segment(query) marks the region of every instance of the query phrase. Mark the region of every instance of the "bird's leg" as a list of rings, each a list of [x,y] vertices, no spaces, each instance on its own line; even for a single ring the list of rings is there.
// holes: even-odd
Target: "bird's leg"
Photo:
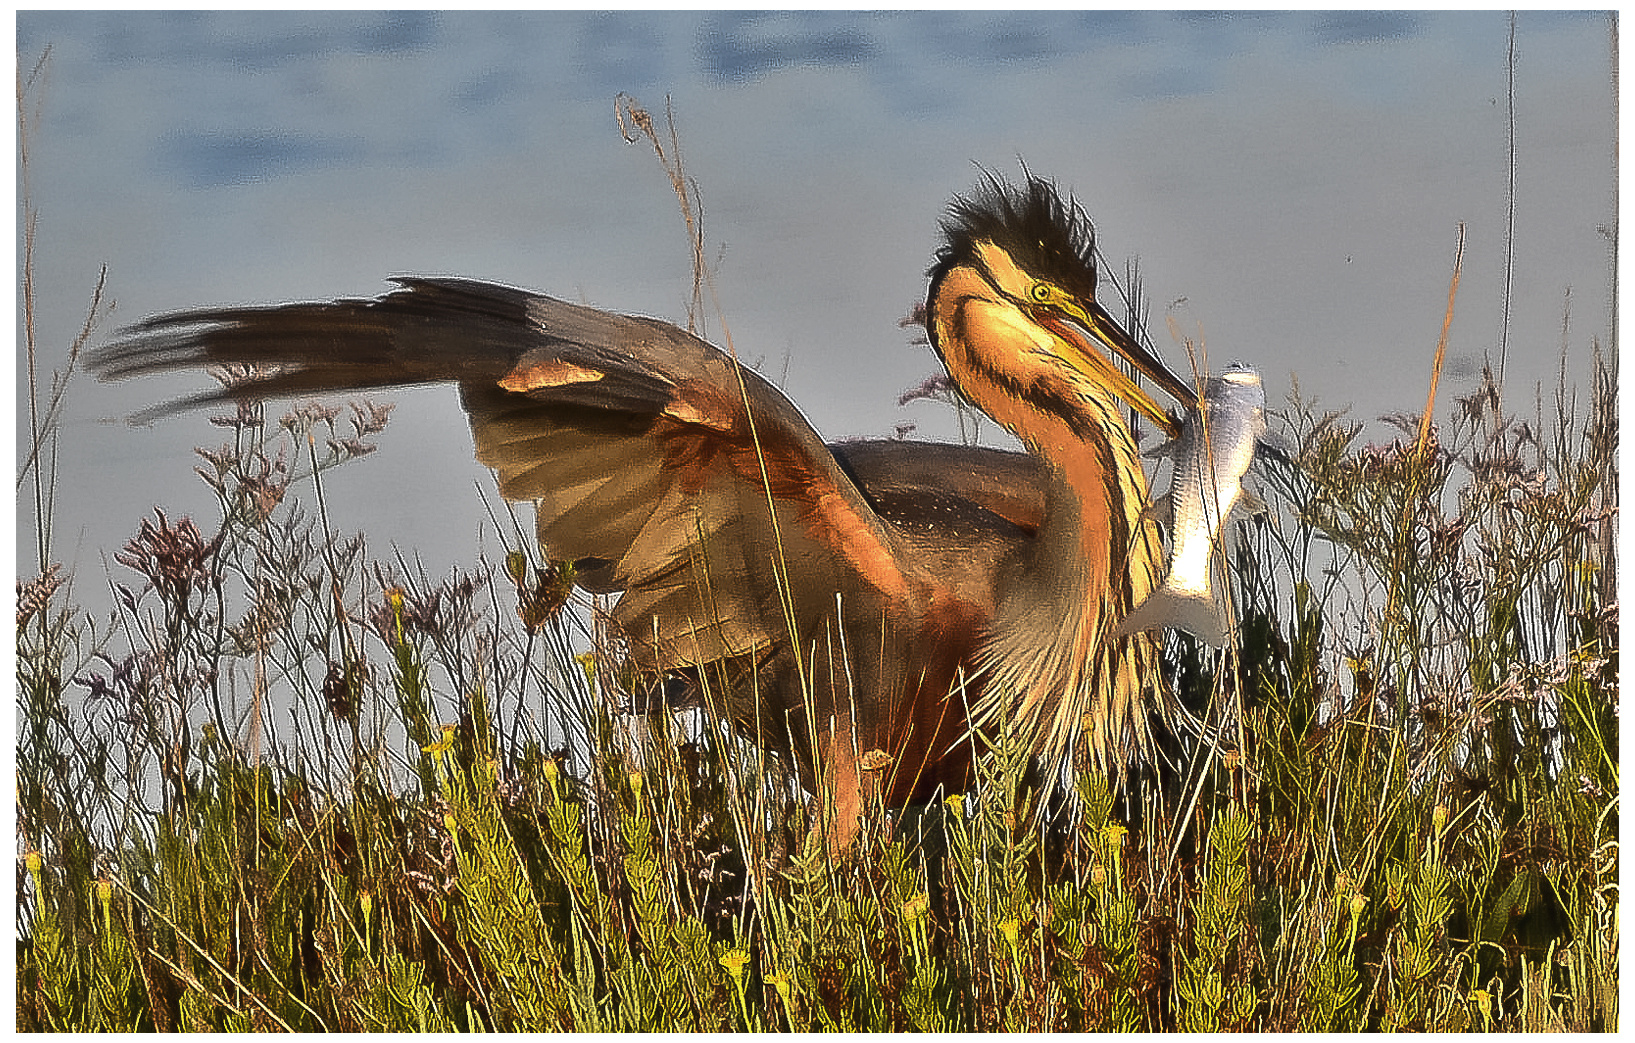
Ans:
[[[852,845],[858,834],[864,809],[863,779],[853,730],[849,719],[832,720],[827,734],[820,736],[817,745],[821,762],[818,791],[815,798],[815,821],[812,839],[822,839],[831,857],[838,857]]]

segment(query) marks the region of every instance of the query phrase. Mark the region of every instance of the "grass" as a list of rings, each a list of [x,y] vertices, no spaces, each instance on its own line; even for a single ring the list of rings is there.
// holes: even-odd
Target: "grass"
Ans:
[[[810,812],[782,773],[696,713],[626,712],[641,684],[586,596],[520,532],[507,556],[434,580],[332,528],[323,493],[388,425],[384,407],[303,405],[274,420],[253,404],[212,421],[229,441],[199,456],[219,509],[214,520],[143,518],[115,562],[115,617],[105,626],[77,607],[50,552],[50,452],[34,453],[40,558],[18,604],[17,1027],[21,1030],[765,1030],[850,1029],[1617,1030],[1618,764],[1615,351],[1595,352],[1584,402],[1564,390],[1525,419],[1504,411],[1496,384],[1454,404],[1428,444],[1411,416],[1392,445],[1359,445],[1359,426],[1297,397],[1284,418],[1301,466],[1266,471],[1271,516],[1239,527],[1234,553],[1243,647],[1225,659],[1173,637],[1166,658],[1178,688],[1220,738],[1195,747],[1164,802],[1116,799],[1098,775],[1077,776],[1072,807],[1038,827],[1026,808],[1025,754],[1011,734],[994,735],[974,791],[907,813],[874,807],[853,853],[837,861],[806,843]],[[36,446],[50,446],[50,410],[34,426]]]

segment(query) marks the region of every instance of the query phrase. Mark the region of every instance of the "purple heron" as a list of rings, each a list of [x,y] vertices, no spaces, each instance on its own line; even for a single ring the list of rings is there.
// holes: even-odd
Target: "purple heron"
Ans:
[[[179,312],[142,321],[92,360],[104,379],[203,365],[250,364],[254,378],[192,402],[447,382],[458,384],[480,461],[496,471],[503,497],[537,503],[537,536],[551,559],[572,562],[584,590],[620,595],[612,611],[638,664],[658,674],[707,685],[746,738],[794,757],[833,849],[849,846],[864,806],[866,775],[891,807],[967,786],[973,773],[970,734],[1003,717],[1023,733],[1047,774],[1070,762],[1116,775],[1154,750],[1154,724],[1173,726],[1181,713],[1161,676],[1155,635],[1115,636],[1117,624],[1153,587],[1164,562],[1135,441],[1122,413],[1127,404],[1173,435],[1179,424],[1116,363],[1119,357],[1180,403],[1196,396],[1098,305],[1093,228],[1080,206],[1031,173],[1019,187],[993,177],[951,204],[931,275],[925,313],[931,343],[962,396],[1022,440],[1028,453],[905,441],[826,444],[778,389],[713,346],[666,322],[606,312],[498,285],[451,279],[407,278],[378,299]]]

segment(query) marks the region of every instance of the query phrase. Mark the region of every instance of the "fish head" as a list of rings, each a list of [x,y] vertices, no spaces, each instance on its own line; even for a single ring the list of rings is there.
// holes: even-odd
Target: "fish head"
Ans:
[[[1258,396],[1259,402],[1264,403],[1264,390],[1258,370],[1242,362],[1233,362],[1207,382],[1205,397],[1206,401],[1217,401],[1223,398],[1231,398],[1235,400],[1252,401]]]

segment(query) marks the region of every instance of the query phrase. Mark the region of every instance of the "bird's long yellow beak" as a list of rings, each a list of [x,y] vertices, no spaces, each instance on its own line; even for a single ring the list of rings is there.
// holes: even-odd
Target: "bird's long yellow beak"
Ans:
[[[1169,370],[1163,362],[1141,345],[1095,302],[1058,302],[1059,311],[1040,309],[1034,316],[1035,320],[1072,348],[1078,357],[1070,360],[1086,374],[1110,389],[1173,438],[1180,434],[1182,424],[1089,341],[1091,337],[1133,365],[1138,373],[1150,380],[1162,391],[1189,408],[1196,408],[1198,401],[1197,391]],[[1073,321],[1062,321],[1062,314]]]

